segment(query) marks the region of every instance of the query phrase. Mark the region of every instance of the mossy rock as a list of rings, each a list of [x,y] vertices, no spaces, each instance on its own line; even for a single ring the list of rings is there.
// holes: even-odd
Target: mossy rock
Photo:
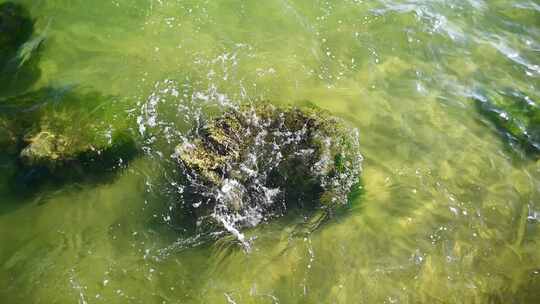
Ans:
[[[328,112],[315,107],[295,108],[280,108],[269,105],[257,105],[228,111],[222,115],[205,123],[202,127],[195,130],[189,140],[177,147],[175,153],[184,174],[184,198],[186,208],[195,219],[198,229],[225,227],[228,231],[245,227],[251,227],[275,217],[281,216],[290,208],[305,208],[322,210],[325,215],[331,215],[335,210],[348,204],[348,197],[358,184],[361,170],[362,157],[359,151],[358,132],[341,119],[331,116]]]
[[[84,174],[94,170],[98,171],[112,169],[117,165],[124,163],[134,156],[137,148],[129,120],[126,113],[122,113],[123,108],[121,101],[111,96],[105,96],[93,91],[79,91],[72,89],[58,89],[46,88],[37,91],[21,95],[0,101],[0,122],[6,125],[5,131],[6,135],[0,134],[0,139],[9,143],[9,149],[17,151],[22,170],[44,169],[50,174],[61,176],[70,176],[78,174]]]
[[[516,143],[530,155],[537,158],[540,153],[540,106],[537,101],[520,91],[507,89],[489,94],[479,95],[475,100],[479,112],[489,119],[502,134],[509,139],[510,143]]]
[[[111,138],[107,144],[99,144],[74,137],[70,137],[61,133],[57,134],[46,131],[41,131],[30,138],[26,139],[27,143],[26,147],[20,152],[20,160],[22,165],[27,168],[33,168],[38,167],[48,169],[50,173],[56,174],[69,173],[61,171],[81,170],[86,168],[94,170],[98,168],[106,169],[111,168],[118,164],[120,165],[131,158],[136,149],[135,143],[131,137],[125,134],[120,133]],[[83,174],[88,172],[76,172]]]

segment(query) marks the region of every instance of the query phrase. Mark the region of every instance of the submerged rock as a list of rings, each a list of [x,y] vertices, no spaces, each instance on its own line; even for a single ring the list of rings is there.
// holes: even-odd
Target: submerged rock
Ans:
[[[46,131],[42,131],[29,140],[29,145],[21,151],[20,155],[23,162],[27,165],[38,165],[43,163],[53,165],[59,159],[69,158],[72,153],[68,152],[70,147],[69,140],[63,136],[50,133]]]
[[[116,165],[120,165],[131,158],[136,149],[134,140],[125,134],[116,134],[107,144],[100,144],[71,136],[67,136],[61,133],[57,134],[47,131],[41,131],[30,138],[26,139],[27,145],[20,153],[19,157],[21,162],[24,167],[29,168],[39,167],[48,169],[50,173],[56,174],[61,173],[67,173],[60,171],[82,170],[86,168],[91,169],[95,169],[100,168],[105,169],[112,168]]]
[[[516,143],[531,155],[538,156],[540,153],[540,105],[530,97],[523,93],[515,90],[505,90],[489,95],[479,95],[476,99],[477,109],[486,117],[510,140],[510,143]]]
[[[5,127],[0,134],[0,143],[6,143],[0,147],[0,152],[17,153],[22,171],[35,171],[44,172],[58,176],[70,176],[87,173],[92,170],[102,171],[110,169],[131,159],[136,152],[136,145],[129,129],[128,119],[112,97],[102,95],[95,92],[76,92],[71,89],[58,90],[47,88],[0,101],[0,121]]]
[[[176,148],[176,155],[185,175],[184,199],[191,214],[195,216],[198,228],[209,227],[220,227],[239,235],[238,228],[252,227],[266,220],[282,215],[290,208],[303,207],[322,210],[325,216],[332,214],[338,207],[347,205],[349,195],[358,185],[362,159],[359,149],[358,132],[343,121],[318,108],[292,108],[282,109],[267,105],[229,111],[198,128],[190,139]]]

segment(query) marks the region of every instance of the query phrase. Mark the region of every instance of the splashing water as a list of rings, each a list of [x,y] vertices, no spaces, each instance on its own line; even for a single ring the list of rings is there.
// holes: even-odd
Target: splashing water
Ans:
[[[350,191],[358,181],[362,157],[359,152],[358,131],[344,126],[342,122],[318,110],[304,110],[296,109],[282,110],[267,106],[251,106],[241,110],[231,110],[194,130],[191,140],[178,146],[173,157],[178,159],[183,173],[186,177],[182,193],[188,195],[184,202],[197,218],[197,227],[212,226],[212,221],[219,223],[247,248],[249,246],[239,228],[256,226],[260,223],[284,214],[289,207],[316,204],[320,199],[321,208],[329,214],[336,205],[345,205]],[[205,213],[210,208],[210,214]]]

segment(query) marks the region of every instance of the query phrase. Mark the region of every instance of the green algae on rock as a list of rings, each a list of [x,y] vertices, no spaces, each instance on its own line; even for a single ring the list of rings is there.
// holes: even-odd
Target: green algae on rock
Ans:
[[[131,158],[135,149],[135,144],[132,138],[123,134],[116,134],[107,144],[99,144],[74,137],[68,136],[61,133],[56,134],[48,131],[42,131],[27,140],[28,145],[20,152],[20,161],[26,167],[43,167],[48,169],[52,173],[60,173],[61,170],[72,169],[74,165],[79,169],[86,167],[91,169],[102,168],[111,168]]]
[[[193,136],[177,147],[175,154],[185,175],[184,197],[186,206],[195,217],[198,227],[222,227],[235,234],[240,234],[238,229],[255,226],[260,223],[284,214],[289,208],[302,207],[321,210],[325,217],[332,214],[338,207],[347,205],[349,193],[358,185],[362,159],[359,149],[358,132],[343,121],[318,108],[279,108],[269,105],[233,109],[195,129]]]
[[[101,95],[95,92],[77,92],[72,89],[56,89],[47,88],[10,98],[0,101],[1,116],[0,121],[5,127],[0,139],[6,142],[6,146],[1,149],[7,152],[15,150],[23,169],[42,168],[52,174],[60,176],[82,173],[92,170],[100,171],[110,169],[132,158],[136,150],[135,140],[131,134],[127,115],[122,115],[122,105],[116,101],[114,97]]]
[[[509,89],[485,96],[481,95],[475,98],[477,107],[481,113],[487,117],[512,143],[516,143],[524,149],[529,154],[536,156],[540,154],[540,106],[537,102],[527,95],[518,91]]]

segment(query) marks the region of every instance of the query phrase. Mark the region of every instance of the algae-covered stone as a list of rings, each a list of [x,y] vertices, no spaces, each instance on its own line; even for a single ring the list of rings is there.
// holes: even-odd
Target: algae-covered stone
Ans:
[[[540,105],[531,97],[519,91],[509,89],[490,94],[478,95],[476,99],[477,106],[480,112],[496,125],[496,127],[512,142],[516,142],[528,152],[533,155],[538,155],[540,152]]]
[[[20,163],[24,169],[43,168],[56,175],[71,175],[77,171],[109,169],[130,159],[136,151],[135,141],[131,135],[129,121],[126,114],[122,110],[122,105],[116,98],[93,92],[77,91],[69,88],[60,90],[47,88],[0,101],[0,121],[9,122],[10,140],[17,142]]]
[[[232,232],[239,228],[254,226],[261,222],[281,215],[290,208],[299,207],[320,208],[327,216],[339,207],[347,204],[349,195],[359,181],[362,157],[359,151],[358,132],[343,121],[318,108],[279,108],[268,105],[231,110],[205,124],[196,130],[191,138],[176,148],[176,155],[185,175],[184,197],[189,209],[196,216],[198,226],[223,227]]]
[[[124,134],[116,134],[107,144],[98,144],[95,142],[71,136],[67,136],[61,133],[57,134],[46,131],[41,131],[27,140],[28,145],[20,152],[20,159],[22,164],[26,167],[45,167],[52,173],[56,173],[61,170],[73,169],[73,165],[80,166],[76,169],[81,169],[86,166],[106,168],[113,168],[115,164],[119,164],[130,159],[136,148],[135,143],[132,138]]]

